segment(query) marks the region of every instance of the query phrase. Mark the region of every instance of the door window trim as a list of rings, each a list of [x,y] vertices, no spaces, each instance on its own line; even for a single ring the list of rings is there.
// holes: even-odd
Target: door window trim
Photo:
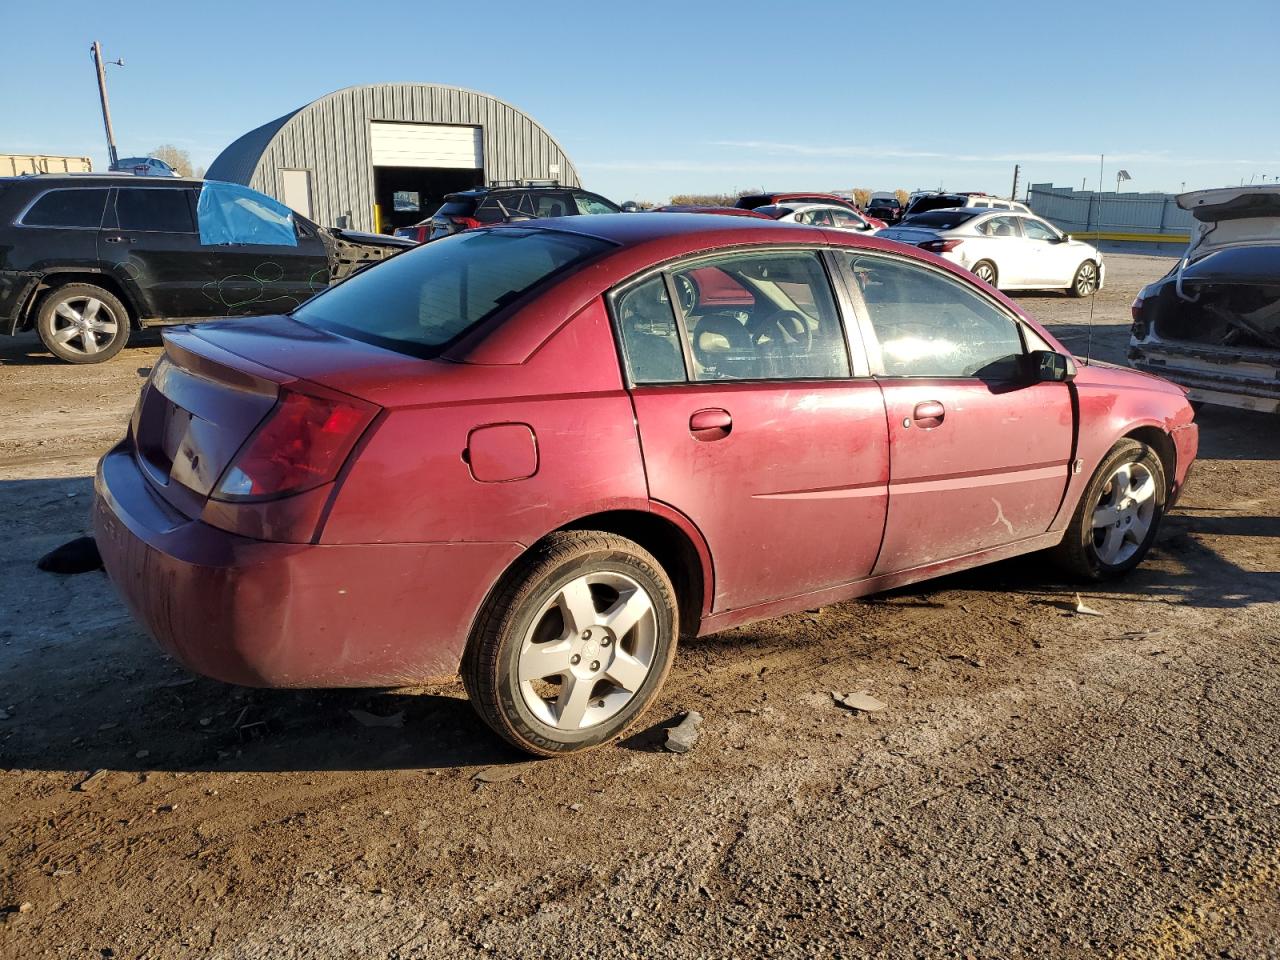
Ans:
[[[618,283],[605,292],[604,298],[625,385],[628,390],[698,386],[704,384],[731,385],[740,384],[819,383],[869,379],[873,376],[869,353],[865,346],[865,336],[859,325],[855,339],[854,329],[860,322],[846,287],[847,281],[835,258],[835,251],[846,248],[820,244],[772,244],[735,246],[682,255],[653,266]],[[827,278],[843,335],[849,372],[836,377],[780,378],[747,378],[728,380],[697,380],[693,378],[692,350],[683,314],[677,309],[678,293],[675,288],[674,273],[687,268],[698,269],[698,264],[733,256],[754,253],[815,253]],[[657,276],[662,275],[680,344],[685,370],[684,380],[665,383],[637,383],[633,380],[617,307],[619,300],[633,289]]]
[[[901,376],[886,372],[879,341],[863,298],[851,273],[851,266],[836,263],[848,288],[861,333],[866,344],[872,378],[891,381],[941,381],[963,383],[986,382],[975,376]],[[981,288],[967,286],[963,279],[924,261],[887,251],[845,247],[839,249],[851,255],[869,256],[894,261],[932,273],[958,286],[986,303],[1014,324],[1021,342],[1023,356],[1030,352],[1027,333],[1029,328],[1024,320]],[[1044,340],[1038,332],[1031,330],[1032,335]]]

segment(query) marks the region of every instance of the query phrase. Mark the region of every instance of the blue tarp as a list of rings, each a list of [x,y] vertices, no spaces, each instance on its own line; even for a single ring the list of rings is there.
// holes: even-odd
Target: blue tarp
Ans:
[[[200,192],[197,209],[200,242],[205,245],[264,245],[296,247],[298,243],[292,211],[272,198],[239,184],[206,180]]]

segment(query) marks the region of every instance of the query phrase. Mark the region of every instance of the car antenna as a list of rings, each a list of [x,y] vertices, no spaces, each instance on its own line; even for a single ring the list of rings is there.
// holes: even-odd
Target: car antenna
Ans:
[[[1086,366],[1090,364],[1092,352],[1093,324],[1095,306],[1099,283],[1095,280],[1095,284],[1090,297],[1090,306],[1088,323],[1086,352],[1084,362]],[[1100,168],[1098,184],[1099,212],[1101,214],[1101,186],[1103,181],[1105,154],[1100,156]],[[1100,238],[1095,238],[1097,243],[1101,242]],[[1097,275],[1101,276],[1100,268]],[[1094,247],[1100,253],[1100,248]]]

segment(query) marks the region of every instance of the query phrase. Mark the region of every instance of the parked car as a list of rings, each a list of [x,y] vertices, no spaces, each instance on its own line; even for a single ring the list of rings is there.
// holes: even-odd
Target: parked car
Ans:
[[[1126,574],[1145,556],[1197,453],[1197,427],[1180,387],[1112,365],[1077,365],[1058,342],[1016,305],[946,261],[877,238],[744,218],[651,214],[570,218],[478,229],[413,249],[320,294],[289,314],[169,330],[124,439],[98,463],[92,523],[107,572],[137,618],[191,670],[239,684],[292,687],[402,685],[460,672],[474,707],[498,734],[525,751],[545,756],[592,747],[624,733],[652,701],[672,663],[677,637],[703,635],[1033,551],[1048,550],[1075,576],[1096,581]]]
[[[888,195],[873,195],[869,200],[866,209],[866,213],[883,221],[888,225],[894,224],[902,218],[903,210],[901,202],[896,196]]]
[[[34,328],[47,349],[61,360],[76,363],[103,362],[119,353],[134,328],[214,317],[241,316],[291,310],[314,293],[358,268],[412,245],[403,240],[318,226],[269,197],[238,184],[167,178],[134,178],[117,175],[38,175],[0,179],[0,334],[11,335]]]
[[[1077,297],[1089,296],[1105,284],[1105,267],[1101,252],[1091,244],[1078,241],[1034,215],[979,208],[946,208],[910,216],[899,224],[879,233],[880,237],[920,247],[973,272],[981,280],[1002,290],[1062,289]]]
[[[153,157],[132,157],[119,160],[114,164],[110,165],[109,170],[113,172],[129,173],[139,176],[179,177],[180,175],[168,163]]]
[[[1137,369],[1154,372],[1186,387],[1193,401],[1273,413],[1280,412],[1280,186],[1268,185],[1198,191],[1178,196],[1177,203],[1197,219],[1196,229],[1185,255],[1164,278],[1144,288],[1133,303],[1129,361]]]
[[[933,193],[920,195],[911,201],[903,215],[904,219],[917,214],[939,209],[964,208],[1005,210],[1027,214],[1033,213],[1028,206],[1019,202],[977,193]]]
[[[431,228],[430,239],[434,240],[480,226],[542,218],[617,213],[622,209],[603,196],[576,188],[563,187],[557,184],[529,184],[482,187],[447,195],[443,203],[430,220]]]
[[[751,210],[735,207],[713,206],[686,204],[673,204],[654,208],[653,212],[674,213],[692,213],[729,216],[753,217],[759,219],[773,219],[767,215],[756,210]]]
[[[755,208],[754,213],[762,214],[779,221],[848,230],[868,235],[876,233],[879,228],[861,214],[847,207],[832,204],[795,202],[782,205],[774,205]]]

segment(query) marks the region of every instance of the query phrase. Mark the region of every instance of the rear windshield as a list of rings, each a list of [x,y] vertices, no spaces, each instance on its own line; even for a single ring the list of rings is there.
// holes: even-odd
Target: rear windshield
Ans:
[[[935,197],[921,197],[911,205],[909,212],[913,214],[944,208],[956,208],[965,206],[968,198],[952,196],[939,196]]]
[[[444,203],[436,211],[436,216],[471,216],[476,207],[476,200],[468,198],[446,198]]]
[[[968,221],[979,214],[975,212],[961,212],[957,209],[946,209],[912,215],[903,222],[903,226],[920,227],[925,227],[937,229],[948,229],[956,227]]]
[[[358,273],[304,304],[292,316],[305,323],[387,348],[420,356],[433,356],[454,339],[550,277],[612,246],[603,240],[566,233],[503,227],[498,229],[466,232],[412,249]]]

